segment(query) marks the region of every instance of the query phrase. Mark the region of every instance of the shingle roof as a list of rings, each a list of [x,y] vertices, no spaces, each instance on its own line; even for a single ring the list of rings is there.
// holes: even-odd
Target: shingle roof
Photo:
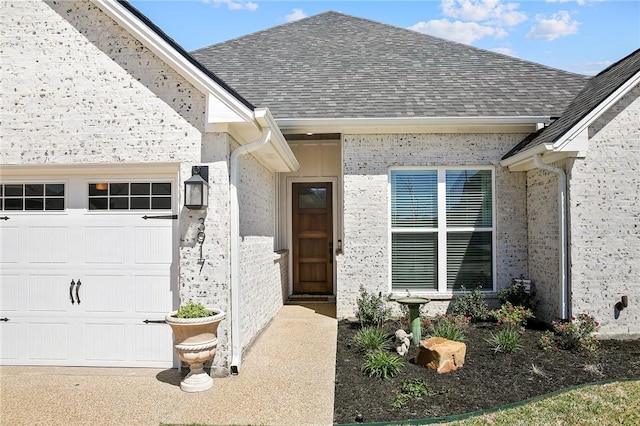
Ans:
[[[554,143],[627,81],[640,71],[640,48],[626,57],[615,63],[597,75],[591,78],[583,89],[569,105],[560,118],[547,127],[537,133],[530,135],[505,155],[503,159],[508,158],[526,149],[546,143]]]
[[[558,116],[586,82],[586,77],[400,28],[334,12],[324,13],[191,52],[196,59],[240,92],[255,105],[268,106],[277,119],[292,118],[471,117],[520,116]]]

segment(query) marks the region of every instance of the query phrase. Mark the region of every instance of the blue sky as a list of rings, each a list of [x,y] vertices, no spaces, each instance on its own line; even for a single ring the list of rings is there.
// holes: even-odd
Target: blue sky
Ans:
[[[640,0],[530,0],[518,1],[496,0],[415,0],[411,1],[369,0],[324,1],[310,0],[130,0],[130,2],[188,51],[218,43],[326,11],[332,10],[422,32],[577,73],[593,75],[640,47]]]

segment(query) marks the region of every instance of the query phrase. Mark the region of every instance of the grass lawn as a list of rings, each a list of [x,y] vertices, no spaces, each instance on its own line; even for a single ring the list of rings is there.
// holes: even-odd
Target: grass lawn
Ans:
[[[569,391],[515,408],[504,410],[470,418],[465,420],[439,424],[450,426],[510,425],[536,426],[543,425],[595,425],[599,426],[616,425],[640,425],[640,381],[629,381],[597,385],[592,385]]]

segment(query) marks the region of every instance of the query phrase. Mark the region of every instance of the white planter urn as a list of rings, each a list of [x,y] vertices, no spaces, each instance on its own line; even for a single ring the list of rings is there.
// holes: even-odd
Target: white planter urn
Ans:
[[[190,365],[190,373],[181,381],[180,388],[186,392],[200,392],[213,388],[213,380],[203,369],[204,363],[214,358],[218,341],[217,336],[217,330],[220,323],[225,317],[225,313],[219,310],[211,309],[214,315],[201,318],[179,318],[175,317],[177,310],[166,315],[165,322],[171,326],[174,337],[174,346],[180,360]]]

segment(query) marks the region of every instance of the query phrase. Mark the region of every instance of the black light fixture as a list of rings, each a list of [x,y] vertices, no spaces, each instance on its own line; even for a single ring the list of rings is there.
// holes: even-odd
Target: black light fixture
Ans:
[[[621,301],[617,302],[615,306],[615,307],[618,311],[622,311],[624,308],[628,307],[628,295],[627,297],[626,295],[621,297]]]
[[[208,202],[208,166],[192,166],[192,176],[184,182],[185,186],[185,207],[192,210],[202,210],[207,208]]]

